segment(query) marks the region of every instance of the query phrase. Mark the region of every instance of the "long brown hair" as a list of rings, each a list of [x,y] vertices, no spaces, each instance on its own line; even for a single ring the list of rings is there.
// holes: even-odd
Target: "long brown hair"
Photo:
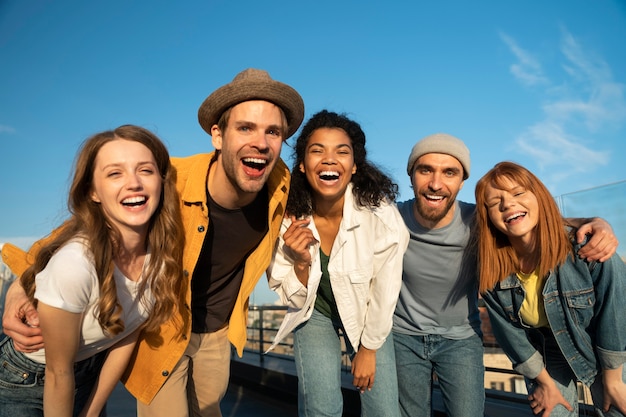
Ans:
[[[517,255],[510,243],[508,237],[496,228],[490,220],[486,203],[486,192],[488,186],[506,190],[505,179],[512,181],[536,196],[538,203],[538,222],[535,233],[536,241],[534,250],[538,260],[538,276],[544,276],[553,268],[563,263],[572,252],[572,248],[564,220],[554,199],[543,183],[533,174],[525,168],[512,162],[499,162],[478,181],[475,189],[476,207],[476,216],[474,236],[478,249],[479,272],[480,280],[479,289],[481,293],[493,289],[497,283],[514,273],[520,271],[520,263]]]
[[[132,125],[125,125],[112,130],[99,133],[87,139],[82,145],[76,158],[74,174],[68,198],[69,219],[46,240],[39,248],[33,264],[21,277],[21,283],[30,299],[34,303],[35,275],[44,269],[53,254],[70,240],[79,237],[84,238],[92,255],[100,289],[100,295],[96,314],[101,327],[106,333],[114,335],[124,330],[124,324],[121,318],[122,308],[118,300],[115,282],[113,276],[115,256],[120,249],[116,243],[121,241],[120,232],[107,220],[101,206],[90,199],[93,183],[93,174],[96,157],[102,146],[111,141],[122,139],[141,143],[151,151],[163,180],[163,186],[160,203],[150,222],[147,240],[151,253],[149,262],[144,270],[139,298],[148,286],[154,297],[155,302],[145,326],[148,331],[156,331],[162,323],[173,317],[173,310],[180,307],[178,302],[183,283],[182,276],[182,255],[184,244],[184,235],[178,195],[167,149],[160,139],[146,129]]]

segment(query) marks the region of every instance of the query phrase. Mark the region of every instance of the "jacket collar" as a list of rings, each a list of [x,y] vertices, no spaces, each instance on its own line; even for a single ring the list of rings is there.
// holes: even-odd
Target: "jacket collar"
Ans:
[[[499,284],[500,288],[504,290],[514,288],[521,286],[521,284],[515,273],[514,273],[503,279]]]
[[[356,210],[355,202],[353,192],[353,184],[349,183],[346,189],[344,196],[343,214],[343,218],[342,227],[347,230],[350,230],[358,226],[360,222],[358,214],[360,210]]]
[[[189,168],[188,177],[184,187],[181,193],[181,200],[187,204],[201,204],[206,202],[206,187],[208,174],[211,164],[215,162],[217,158],[216,151],[206,154],[201,154],[194,158],[193,162]],[[288,192],[290,175],[287,167],[280,157],[270,173],[267,183],[270,200],[276,199],[281,200],[283,195]],[[203,172],[205,175],[198,175]]]

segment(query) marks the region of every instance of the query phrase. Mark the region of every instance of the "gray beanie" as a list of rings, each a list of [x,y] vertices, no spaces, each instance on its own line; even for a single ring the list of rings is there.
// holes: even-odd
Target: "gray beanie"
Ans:
[[[425,137],[415,144],[408,159],[407,170],[408,175],[411,176],[413,167],[418,158],[425,154],[432,153],[438,153],[450,155],[457,159],[461,164],[464,170],[463,180],[468,179],[470,172],[470,153],[468,148],[460,139],[445,133],[438,133]]]

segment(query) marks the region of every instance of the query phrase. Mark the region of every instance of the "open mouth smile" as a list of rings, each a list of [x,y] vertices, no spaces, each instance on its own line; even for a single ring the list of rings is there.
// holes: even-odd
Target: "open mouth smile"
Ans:
[[[132,207],[137,207],[146,204],[147,200],[146,196],[137,196],[133,197],[129,197],[121,201],[122,205]]]

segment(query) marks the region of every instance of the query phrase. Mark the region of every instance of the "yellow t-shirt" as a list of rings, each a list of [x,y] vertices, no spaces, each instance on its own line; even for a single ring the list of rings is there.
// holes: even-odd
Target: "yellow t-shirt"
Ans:
[[[524,323],[532,327],[549,327],[544,305],[542,293],[545,282],[545,280],[538,276],[537,270],[527,274],[520,272],[517,273],[517,277],[519,278],[522,285],[525,290],[526,295],[521,307],[520,312],[521,317]]]

